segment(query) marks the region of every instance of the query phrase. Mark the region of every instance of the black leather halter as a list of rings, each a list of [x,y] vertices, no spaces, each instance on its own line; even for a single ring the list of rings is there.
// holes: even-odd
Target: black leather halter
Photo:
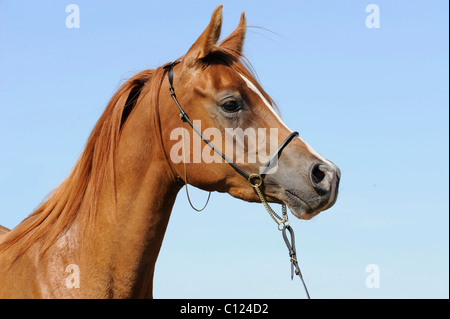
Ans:
[[[281,217],[272,210],[268,204],[260,188],[262,186],[263,180],[268,171],[276,165],[281,154],[284,148],[292,141],[295,136],[298,136],[299,132],[294,132],[289,135],[280,146],[276,152],[272,155],[259,174],[249,174],[236,164],[213,145],[193,124],[186,113],[181,106],[177,99],[173,86],[173,67],[181,61],[176,61],[164,66],[164,68],[168,70],[168,76],[170,93],[180,112],[180,117],[183,122],[187,122],[192,128],[201,138],[201,139],[219,155],[242,176],[247,179],[258,195],[272,219],[278,224],[278,229],[282,231],[283,237],[289,250],[291,266],[291,280],[293,277],[295,267],[295,274],[299,276],[303,284],[308,300],[310,297],[298,264],[294,240],[294,234],[292,228],[289,226],[286,209],[286,205],[282,204],[283,217]],[[188,192],[187,194],[190,204],[195,210],[200,211],[204,209],[208,203],[210,197],[209,196],[205,206],[200,210],[195,208],[190,201]],[[286,230],[290,231],[291,241],[290,243],[286,234]],[[185,175],[186,191],[187,191],[187,177]],[[186,166],[185,168],[185,173],[186,174]]]
[[[181,61],[176,61],[171,63],[164,66],[164,68],[168,70],[168,74],[169,88],[171,95],[177,106],[180,112],[180,117],[183,121],[188,123],[192,128],[201,138],[206,144],[210,147],[220,156],[234,169],[243,177],[248,180],[252,175],[248,173],[236,164],[212,144],[193,124],[186,113],[181,106],[177,99],[173,85],[173,67]],[[293,132],[288,136],[275,153],[271,156],[269,160],[259,174],[262,180],[268,172],[277,162],[284,148],[291,142],[294,137],[300,134],[297,132]]]

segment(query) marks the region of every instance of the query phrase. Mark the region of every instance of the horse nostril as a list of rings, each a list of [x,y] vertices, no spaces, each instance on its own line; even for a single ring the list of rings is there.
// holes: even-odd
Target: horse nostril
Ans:
[[[312,180],[315,184],[319,184],[325,177],[325,172],[322,171],[320,167],[322,165],[318,164],[314,166],[311,173]]]

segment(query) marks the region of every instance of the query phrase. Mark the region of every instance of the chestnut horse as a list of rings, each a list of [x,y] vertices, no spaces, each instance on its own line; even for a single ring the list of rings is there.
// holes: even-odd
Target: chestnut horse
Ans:
[[[170,94],[167,68],[142,71],[129,80],[115,93],[92,132],[82,153],[71,173],[35,211],[11,231],[0,227],[0,298],[152,298],[154,268],[175,199],[187,176],[190,184],[207,191],[227,192],[232,196],[246,201],[257,202],[261,200],[249,182],[224,161],[185,163],[171,159],[171,149],[179,142],[171,139],[171,132],[181,126],[179,112]],[[242,51],[246,30],[246,20],[243,12],[238,26],[225,40],[218,42],[222,21],[222,5],[213,12],[210,23],[178,64],[173,67],[173,84],[179,101],[190,118],[201,120],[203,127],[217,128],[225,139],[225,128],[278,128],[277,144],[281,144],[292,132],[282,121],[273,108],[273,102],[252,75],[244,61]],[[276,172],[265,177],[263,192],[268,202],[286,204],[295,216],[302,219],[309,219],[333,205],[337,196],[340,171],[335,165],[318,154],[301,138],[295,136],[284,150]],[[261,165],[247,161],[239,165],[246,171],[258,173]],[[193,151],[186,147],[186,156],[191,156]],[[190,126],[186,131],[194,135]]]

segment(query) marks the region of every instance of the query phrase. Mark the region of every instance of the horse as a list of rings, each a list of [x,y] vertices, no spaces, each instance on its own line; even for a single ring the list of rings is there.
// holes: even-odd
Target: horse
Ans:
[[[237,28],[224,40],[219,41],[222,23],[222,5],[214,10],[207,27],[183,56],[174,63],[138,73],[125,82],[112,97],[90,135],[83,151],[69,175],[37,209],[12,230],[0,227],[0,298],[152,298],[154,268],[177,194],[187,183],[206,191],[225,192],[236,198],[250,202],[260,202],[285,204],[295,216],[301,219],[310,219],[333,205],[337,198],[340,175],[339,168],[319,154],[282,121],[274,102],[257,81],[243,53],[243,47],[247,28],[245,13],[241,15]],[[238,152],[210,161],[190,161],[186,159],[195,156],[193,148],[186,147],[184,136],[181,149],[185,160],[174,160],[174,148],[182,143],[171,135],[182,126],[187,135],[194,134],[196,126],[184,126],[188,114],[191,119],[201,120],[202,126],[216,129],[221,135],[212,141],[201,137],[216,153],[227,137],[227,129],[276,129],[278,133],[275,138],[278,145],[276,170],[261,177],[261,164],[249,160],[233,165],[237,160]],[[248,136],[244,136],[242,149],[245,156],[262,153],[264,148],[251,148]],[[236,135],[232,140],[238,146]]]

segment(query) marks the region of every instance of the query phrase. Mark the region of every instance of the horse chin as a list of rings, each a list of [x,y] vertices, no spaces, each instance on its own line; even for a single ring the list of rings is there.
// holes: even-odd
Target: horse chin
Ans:
[[[304,220],[309,220],[319,214],[323,210],[316,210],[312,209],[310,205],[297,194],[297,192],[285,190],[285,203],[295,217]]]
[[[300,207],[296,206],[293,207],[289,205],[287,205],[294,216],[300,219],[305,220],[309,220],[311,219],[320,213],[322,211],[312,211],[309,209],[304,209]]]
[[[308,204],[297,195],[294,195],[294,192],[284,192],[284,196],[279,193],[272,194],[268,194],[266,198],[269,203],[284,203],[289,209],[294,216],[298,218],[303,220],[307,220],[311,219],[320,213],[324,209],[315,210],[311,208]],[[261,202],[259,197],[257,197],[254,190],[246,188],[244,189],[238,187],[234,188],[230,188],[228,191],[229,194],[235,198],[249,202]]]

